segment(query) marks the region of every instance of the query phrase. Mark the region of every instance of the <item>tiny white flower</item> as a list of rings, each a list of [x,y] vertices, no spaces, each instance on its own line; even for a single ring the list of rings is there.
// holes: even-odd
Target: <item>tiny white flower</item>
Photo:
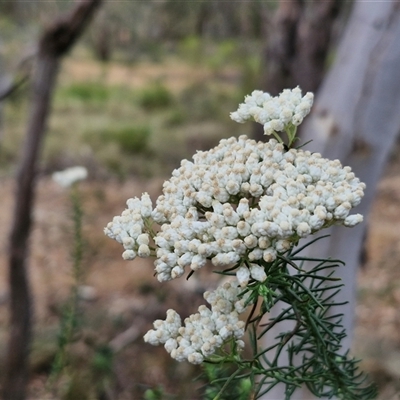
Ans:
[[[308,236],[311,232],[311,228],[308,223],[304,222],[301,222],[298,226],[296,231],[297,233],[300,237],[304,237]]]
[[[251,264],[250,269],[250,274],[252,278],[260,282],[264,282],[267,277],[265,272],[264,268],[256,264]]]
[[[125,250],[122,255],[123,259],[126,260],[131,260],[135,259],[137,254],[136,255],[135,251],[131,250]]]
[[[271,262],[275,260],[276,258],[276,251],[272,248],[270,248],[263,251],[263,257],[264,261],[269,262]]]
[[[250,273],[249,269],[245,266],[241,266],[236,272],[236,276],[239,283],[242,287],[247,286],[248,282],[250,278]]]
[[[165,342],[164,346],[168,353],[171,353],[172,350],[176,349],[178,345],[176,339],[172,338],[170,338]],[[146,342],[146,339],[145,340]]]
[[[178,278],[184,274],[184,270],[183,268],[179,266],[175,266],[171,271],[171,275],[172,279]]]
[[[198,352],[194,352],[190,354],[189,354],[188,358],[188,362],[195,365],[200,364],[203,362],[204,358],[202,354]]]
[[[362,222],[363,220],[363,216],[360,214],[356,214],[346,217],[346,219],[344,221],[344,225],[348,227],[352,227]]]
[[[62,171],[52,173],[52,179],[58,184],[63,187],[68,187],[79,181],[87,179],[88,173],[87,168],[80,166],[76,166],[74,167],[68,168]]]
[[[244,242],[247,247],[251,249],[257,246],[258,241],[256,236],[254,235],[250,235],[244,238]]]
[[[139,257],[145,258],[150,256],[150,250],[149,246],[145,244],[141,244],[138,249],[138,253]]]
[[[290,249],[292,245],[292,242],[289,240],[279,240],[275,242],[275,247],[278,252],[284,252]]]
[[[124,237],[122,241],[124,248],[128,250],[132,250],[133,246],[134,246],[135,242],[131,237],[127,236],[128,237]]]
[[[136,240],[139,245],[143,245],[141,244],[148,245],[149,243],[149,236],[146,232],[145,234],[140,234],[137,238]]]

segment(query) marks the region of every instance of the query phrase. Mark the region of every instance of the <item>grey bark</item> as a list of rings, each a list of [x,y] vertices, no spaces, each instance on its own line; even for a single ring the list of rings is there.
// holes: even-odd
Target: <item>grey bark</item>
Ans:
[[[2,390],[3,399],[21,400],[25,399],[28,380],[28,360],[31,337],[32,313],[32,302],[27,271],[28,243],[32,221],[32,212],[34,201],[36,171],[46,127],[47,118],[50,112],[51,97],[55,84],[61,58],[72,46],[85,28],[94,12],[102,0],[82,0],[77,4],[72,13],[59,19],[45,31],[39,43],[39,48],[35,71],[33,77],[33,90],[30,114],[26,138],[16,180],[15,206],[10,236],[9,255],[10,315],[10,328]]]
[[[366,222],[354,228],[335,227],[329,230],[331,236],[329,240],[323,240],[309,250],[309,254],[318,257],[330,257],[342,259],[347,265],[338,269],[337,273],[345,285],[340,294],[340,301],[345,300],[349,303],[340,309],[344,314],[343,323],[349,336],[343,346],[344,351],[350,348],[353,334],[356,299],[356,286],[357,270],[369,213],[379,179],[400,130],[400,114],[397,109],[400,101],[400,2],[379,3],[375,2],[367,3],[360,0],[356,3],[339,48],[335,63],[325,79],[317,96],[313,111],[304,124],[302,134],[303,141],[314,140],[307,146],[309,150],[321,152],[323,156],[332,159],[339,158],[344,165],[350,165],[357,176],[367,184],[366,194],[361,204],[355,211],[364,215]],[[263,397],[265,399],[278,399],[285,398],[281,387]],[[309,400],[314,397],[304,390],[296,393],[291,400]]]
[[[365,216],[365,223],[352,229],[336,227],[331,232],[331,239],[323,246],[319,245],[317,249],[321,254],[330,254],[334,257],[338,256],[347,262],[346,268],[341,269],[346,288],[342,295],[350,300],[345,317],[345,325],[350,335],[348,344],[350,344],[353,326],[355,300],[356,272],[364,234],[368,221],[368,214],[372,204],[378,182],[391,150],[400,131],[400,114],[396,105],[400,104],[400,3],[367,3],[358,1],[355,8],[337,57],[337,61],[325,81],[318,95],[314,110],[304,126],[304,141],[313,140],[308,147],[312,151],[318,151],[328,158],[339,158],[344,165],[350,165],[357,176],[367,184],[366,194],[361,204],[356,211]]]

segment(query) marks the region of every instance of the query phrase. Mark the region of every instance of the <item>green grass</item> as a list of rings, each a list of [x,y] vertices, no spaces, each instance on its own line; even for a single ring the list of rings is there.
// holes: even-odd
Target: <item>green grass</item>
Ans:
[[[242,90],[236,81],[229,82],[214,74],[214,67],[223,68],[236,58],[238,46],[228,41],[207,48],[208,44],[201,43],[197,38],[187,38],[179,50],[186,55],[201,54],[199,64],[194,65],[183,57],[178,61],[193,66],[193,78],[199,65],[212,73],[206,83],[203,78],[192,79],[181,92],[168,86],[168,81],[150,81],[143,76],[143,84],[138,88],[127,85],[108,84],[107,74],[119,63],[110,62],[104,72],[104,79],[97,78],[91,81],[82,81],[65,72],[61,74],[54,98],[41,163],[42,172],[48,173],[76,164],[86,165],[90,170],[91,176],[116,176],[122,179],[133,175],[146,178],[158,175],[169,175],[170,171],[178,166],[181,159],[191,158],[197,147],[205,150],[217,143],[220,138],[249,132],[249,127],[235,124],[229,118],[229,113],[235,109]],[[4,136],[0,152],[0,168],[2,172],[11,171],[20,153],[30,107],[28,90],[24,90],[17,98],[5,103]],[[258,65],[255,59],[247,59],[238,70],[246,71],[242,76],[246,81],[253,80]],[[78,65],[83,55],[73,56]],[[134,63],[131,67],[133,77],[137,73]]]
[[[116,143],[122,153],[135,154],[147,151],[151,134],[151,128],[147,125],[135,125],[131,125],[106,127],[96,132],[90,132],[87,136],[88,143],[90,143],[94,140],[94,136],[98,136],[97,138],[102,144],[106,145],[111,142]]]
[[[163,108],[167,108],[173,104],[173,96],[169,90],[162,84],[158,82],[150,85],[139,91],[138,96],[138,101],[139,105],[145,109],[150,110],[158,109]]]
[[[110,89],[103,84],[99,82],[77,82],[64,87],[60,87],[58,94],[66,99],[70,99],[77,100],[84,102],[104,102],[110,99]]]
[[[77,81],[62,85],[59,86],[56,91],[55,102],[56,106],[63,107],[74,107],[85,108],[94,106],[103,107],[111,103],[122,100],[126,103],[132,104],[135,100],[135,94],[130,88],[113,85],[108,85],[102,81],[89,81],[85,82]]]

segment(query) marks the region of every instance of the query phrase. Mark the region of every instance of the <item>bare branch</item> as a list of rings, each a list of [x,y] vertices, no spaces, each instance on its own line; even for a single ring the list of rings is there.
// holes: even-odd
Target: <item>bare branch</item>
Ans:
[[[0,102],[5,100],[5,99],[9,97],[19,90],[28,80],[30,75],[26,74],[17,80],[10,83],[6,86],[6,88],[1,90],[0,93]]]
[[[51,98],[55,84],[61,58],[71,47],[79,37],[88,23],[95,10],[100,4],[102,0],[82,0],[68,16],[60,18],[45,31],[39,43],[39,47],[35,70],[32,78],[33,82],[33,95],[27,133],[17,176],[14,213],[10,237],[9,263],[10,305],[10,331],[3,386],[3,399],[24,400],[26,396],[26,389],[28,381],[28,358],[31,336],[32,303],[27,272],[28,242],[32,221],[32,211],[34,202],[35,182],[37,163],[45,133],[47,120],[50,110]]]
[[[32,62],[37,55],[36,49],[34,51],[29,53],[20,60],[17,64],[15,68],[16,72],[15,72],[13,77],[6,78],[1,82],[0,89],[0,102],[5,100],[8,97],[12,95],[17,91],[28,81],[31,76],[32,72]]]

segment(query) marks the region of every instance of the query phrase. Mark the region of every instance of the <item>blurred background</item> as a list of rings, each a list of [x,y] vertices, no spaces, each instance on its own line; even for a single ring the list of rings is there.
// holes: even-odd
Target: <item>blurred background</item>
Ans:
[[[276,93],[299,84],[304,91],[317,91],[329,66],[334,62],[337,47],[353,8],[352,1],[301,2],[255,1],[149,1],[104,2],[71,52],[63,59],[54,93],[45,141],[39,164],[39,175],[30,248],[29,275],[34,301],[33,340],[29,363],[30,377],[28,391],[30,399],[206,399],[201,388],[200,368],[172,361],[164,350],[143,343],[142,337],[156,318],[164,318],[167,308],[174,308],[184,316],[193,313],[202,302],[202,292],[211,285],[209,275],[202,273],[197,281],[185,287],[175,282],[160,285],[154,277],[151,263],[141,260],[123,262],[121,246],[103,235],[103,227],[125,208],[125,201],[146,191],[155,199],[160,193],[163,182],[180,163],[198,150],[208,150],[222,138],[244,134],[257,138],[261,135],[252,124],[240,125],[230,120],[229,115],[250,91],[260,89]],[[400,268],[400,239],[398,234],[400,190],[400,156],[395,145],[380,183],[369,221],[369,229],[358,278],[356,324],[353,352],[378,385],[381,399],[397,399],[400,392]],[[0,252],[0,373],[7,345],[9,292],[7,277],[7,249],[14,199],[14,179],[28,122],[31,94],[31,73],[40,35],[57,17],[75,7],[73,1],[0,1]],[[68,191],[51,180],[51,173],[76,165],[86,166],[90,177],[80,185],[83,213],[83,283],[79,288],[78,329],[68,349],[68,364],[50,389],[48,379],[59,344],[63,310],[70,297],[73,283],[72,265],[73,229]]]

